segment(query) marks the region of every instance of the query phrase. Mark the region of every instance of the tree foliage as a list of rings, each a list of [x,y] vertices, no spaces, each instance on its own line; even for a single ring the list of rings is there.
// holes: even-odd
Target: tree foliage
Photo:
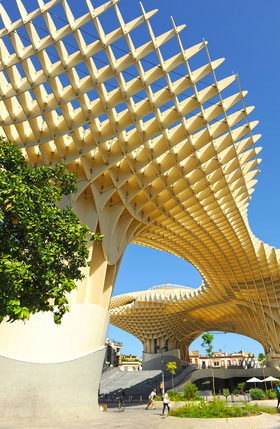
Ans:
[[[173,377],[176,373],[177,365],[175,361],[171,361],[167,363],[167,370],[171,373],[172,379],[172,388],[174,392],[174,381]]]
[[[167,370],[173,375],[175,375],[176,371],[175,370],[177,369],[177,365],[175,361],[171,361],[167,363]]]
[[[213,343],[214,337],[210,332],[206,332],[202,334],[202,338],[203,342],[202,341],[202,346],[205,350],[207,354],[209,357],[213,356]]]
[[[198,389],[196,385],[195,384],[190,382],[190,380],[187,380],[187,381],[183,387],[184,397],[188,400],[195,399],[196,397],[196,393]]]
[[[100,240],[100,236],[90,232],[87,226],[81,225],[78,218],[70,208],[60,209],[56,204],[63,196],[73,193],[77,188],[75,182],[75,175],[68,173],[64,165],[56,165],[52,167],[38,167],[30,169],[25,159],[16,145],[2,139],[0,141],[0,322],[6,317],[8,321],[23,320],[29,319],[30,315],[40,311],[50,311],[54,313],[54,321],[59,324],[63,315],[68,309],[67,294],[76,287],[75,282],[83,277],[80,268],[88,265],[87,234],[90,234],[92,240]]]
[[[259,360],[260,364],[262,367],[266,365],[266,357],[264,353],[259,353],[258,358],[258,362]]]

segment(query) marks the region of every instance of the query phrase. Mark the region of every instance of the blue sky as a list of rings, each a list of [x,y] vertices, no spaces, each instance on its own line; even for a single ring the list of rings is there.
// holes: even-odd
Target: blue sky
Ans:
[[[279,29],[280,0],[270,0],[266,2],[259,0],[237,0],[233,1],[215,0],[203,0],[197,1],[175,0],[171,2],[166,0],[143,0],[143,5],[147,11],[158,8],[159,12],[150,20],[156,36],[172,28],[169,16],[173,16],[177,25],[186,24],[186,28],[181,34],[183,45],[187,48],[200,42],[204,37],[208,42],[208,47],[212,59],[225,57],[226,61],[218,68],[217,77],[222,78],[235,73],[239,73],[242,89],[248,91],[245,101],[247,106],[253,105],[256,107],[249,119],[261,121],[255,131],[264,135],[258,143],[263,149],[260,155],[263,160],[261,164],[261,172],[249,208],[249,223],[256,236],[275,247],[280,247],[279,211],[280,207],[279,196],[280,123],[279,56]],[[176,257],[150,249],[129,245],[125,253],[115,287],[114,295],[127,292],[146,289],[156,284],[172,283],[198,287],[202,281],[199,273],[188,263]],[[215,349],[222,349],[229,352],[242,349],[258,353],[262,351],[262,346],[250,339],[234,334],[216,334],[214,342]],[[122,341],[124,345],[123,353],[135,353],[140,355],[142,351],[141,343],[130,335],[110,325],[108,336]],[[130,20],[141,14],[139,3],[133,0],[120,0],[119,7],[126,21]],[[112,13],[108,11],[101,20],[107,33],[118,25]],[[87,11],[85,1],[68,0],[76,16]],[[12,18],[19,19],[14,1],[2,0],[1,2]],[[178,50],[175,43],[171,42],[163,50],[166,57],[176,54]],[[145,42],[145,33],[142,29],[134,33],[137,46]],[[29,12],[37,7],[35,0],[22,0]],[[199,338],[192,344],[191,348],[201,350]],[[101,0],[93,1],[95,8],[103,3]],[[55,12],[60,17],[59,5]]]

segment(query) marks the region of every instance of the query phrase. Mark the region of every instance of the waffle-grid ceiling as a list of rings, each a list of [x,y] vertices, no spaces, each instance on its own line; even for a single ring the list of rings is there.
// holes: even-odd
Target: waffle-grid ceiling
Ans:
[[[1,3],[0,11],[4,29],[0,30],[0,132],[20,147],[32,166],[65,163],[78,177],[81,192],[94,199],[101,196],[103,206],[122,205],[126,213],[143,226],[132,237],[134,242],[171,252],[193,263],[203,275],[205,292],[201,296],[201,304],[210,299],[223,302],[234,300],[248,302],[265,326],[266,343],[278,350],[279,296],[279,252],[254,238],[247,223],[247,207],[259,170],[258,148],[254,146],[260,136],[252,133],[258,121],[250,122],[248,116],[254,107],[246,108],[244,101],[246,93],[241,90],[237,74],[217,80],[216,71],[224,59],[211,61],[205,40],[185,50],[179,34],[185,26],[176,26],[173,20],[170,30],[156,36],[149,21],[157,11],[146,12],[141,4],[141,14],[129,22],[125,22],[115,0],[94,8],[90,0],[84,0],[88,11],[76,18],[66,0],[37,1],[38,9],[28,12],[22,0],[16,0],[19,12],[19,20],[12,22]],[[113,30],[105,31],[107,13],[114,13],[116,26]],[[135,35],[140,28],[149,37],[144,44],[138,45]],[[176,52],[171,55],[164,45],[176,41]]]

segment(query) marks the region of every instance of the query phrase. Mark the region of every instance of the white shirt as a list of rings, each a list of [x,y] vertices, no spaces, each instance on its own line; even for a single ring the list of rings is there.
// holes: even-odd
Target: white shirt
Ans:
[[[167,403],[168,405],[169,401],[169,397],[167,393],[164,394],[163,403]]]

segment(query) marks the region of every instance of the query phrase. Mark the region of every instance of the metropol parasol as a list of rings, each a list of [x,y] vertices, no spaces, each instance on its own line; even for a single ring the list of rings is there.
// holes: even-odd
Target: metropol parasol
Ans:
[[[104,354],[104,342],[109,321],[109,304],[120,263],[126,247],[131,242],[169,252],[191,262],[204,278],[201,287],[193,292],[178,288],[163,292],[158,289],[137,296],[130,294],[113,298],[110,311],[113,323],[137,335],[143,342],[147,353],[152,353],[155,337],[163,344],[167,342],[184,354],[192,340],[207,328],[246,334],[263,344],[269,362],[276,363],[280,350],[279,284],[279,251],[256,238],[248,226],[247,209],[259,170],[259,147],[255,146],[260,136],[254,132],[257,122],[250,122],[249,115],[254,108],[245,106],[246,91],[241,90],[237,74],[217,80],[215,72],[224,59],[211,60],[206,41],[184,48],[179,35],[185,25],[177,26],[172,19],[170,30],[155,36],[150,21],[157,10],[147,12],[141,4],[140,14],[130,22],[125,22],[115,0],[95,8],[90,0],[85,0],[88,12],[76,18],[66,0],[37,1],[37,9],[27,13],[25,1],[16,0],[20,19],[12,21],[1,3],[0,12],[4,26],[0,31],[0,133],[19,146],[31,167],[63,163],[77,175],[78,192],[64,203],[71,204],[81,221],[105,236],[101,246],[88,245],[92,262],[83,281],[70,297],[71,312],[65,316],[61,326],[54,326],[51,314],[37,314],[26,323],[0,324],[0,346],[2,401],[7,410],[16,402],[19,408],[45,415],[62,405],[69,415],[91,409],[97,400],[97,392]],[[156,311],[160,320],[169,320],[169,331],[160,332],[160,324],[149,330],[149,318]],[[102,24],[109,12],[114,13],[118,25],[108,33]],[[139,46],[133,32],[140,27],[147,33],[147,41]],[[167,57],[160,49],[173,38],[178,47]],[[198,58],[201,64],[191,68],[192,57]],[[36,393],[36,407],[31,400],[31,391]],[[15,391],[11,377],[19,384]],[[89,24],[93,37],[89,39]],[[206,76],[208,85],[202,84]]]

